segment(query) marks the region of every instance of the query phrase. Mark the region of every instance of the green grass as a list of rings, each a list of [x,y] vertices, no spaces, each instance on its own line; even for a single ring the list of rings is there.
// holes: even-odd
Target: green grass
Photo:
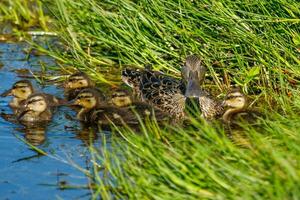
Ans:
[[[97,147],[89,147],[93,156],[94,168],[89,176],[94,177],[93,197],[100,195],[105,199],[119,198],[138,199],[300,199],[299,183],[300,167],[300,108],[299,87],[300,65],[300,3],[295,0],[278,0],[274,1],[260,0],[234,1],[230,0],[212,1],[186,1],[175,0],[167,1],[145,0],[135,1],[123,0],[105,1],[87,0],[62,0],[48,1],[44,0],[43,5],[51,14],[57,33],[66,46],[65,51],[39,49],[56,58],[64,71],[68,71],[70,66],[86,71],[98,83],[110,85],[120,85],[120,69],[127,66],[143,67],[150,64],[155,69],[164,71],[172,76],[180,77],[180,69],[186,56],[192,54],[199,54],[209,69],[205,87],[221,98],[232,85],[238,85],[254,100],[250,107],[260,107],[267,117],[255,126],[245,124],[244,130],[235,132],[231,141],[226,135],[221,123],[207,123],[199,118],[193,119],[191,127],[159,127],[154,123],[146,123],[139,134],[127,129],[113,131],[113,149],[102,149],[100,154]],[[99,176],[99,167],[104,170],[103,175]]]
[[[0,2],[0,24],[1,22],[0,30],[0,34],[11,34],[19,37],[25,32],[32,31],[30,30],[49,31],[51,28],[51,21],[49,16],[44,11],[42,1],[38,0],[4,0]]]

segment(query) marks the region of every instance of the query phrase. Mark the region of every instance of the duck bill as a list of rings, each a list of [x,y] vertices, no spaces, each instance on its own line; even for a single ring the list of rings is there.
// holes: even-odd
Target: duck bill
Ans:
[[[11,89],[4,91],[1,95],[1,97],[11,96],[12,94],[12,89]]]
[[[202,94],[202,90],[201,90],[199,81],[195,80],[188,80],[186,90],[185,95],[187,98],[191,98],[200,97]]]

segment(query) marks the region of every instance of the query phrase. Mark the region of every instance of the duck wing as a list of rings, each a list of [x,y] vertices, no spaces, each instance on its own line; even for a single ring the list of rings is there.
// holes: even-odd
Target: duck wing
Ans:
[[[161,73],[154,73],[151,71],[145,71],[141,77],[140,82],[140,86],[139,88],[141,92],[142,96],[142,100],[165,112],[175,116],[177,118],[183,117],[184,110],[185,104],[184,87],[181,81],[171,77],[165,75]]]

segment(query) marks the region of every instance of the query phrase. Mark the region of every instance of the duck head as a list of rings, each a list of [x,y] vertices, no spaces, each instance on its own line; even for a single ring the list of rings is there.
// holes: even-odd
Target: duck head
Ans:
[[[225,98],[223,102],[223,106],[225,109],[226,110],[223,115],[223,121],[230,124],[232,116],[237,113],[242,112],[246,109],[247,105],[246,107],[247,102],[246,97],[239,89],[234,89],[228,93]]]
[[[227,107],[235,109],[242,109],[246,107],[246,102],[247,104],[246,97],[240,90],[241,89],[234,89],[227,94],[223,103],[224,106]]]
[[[89,110],[95,108],[99,105],[100,105],[101,101],[101,94],[97,90],[89,88],[90,89],[85,89],[80,92],[74,100],[69,103],[69,105],[73,105],[82,107],[83,109],[87,109]]]
[[[45,111],[48,107],[48,102],[46,98],[43,94],[39,94],[33,94],[28,97],[25,103],[22,107],[20,113],[18,117],[18,119],[22,119],[24,116],[25,115],[38,116]]]
[[[117,106],[118,107],[124,107],[128,106],[132,104],[132,101],[130,96],[127,91],[123,91],[119,90],[121,91],[115,91],[112,95],[111,101],[113,105]]]
[[[188,97],[198,97],[203,95],[203,92],[201,88],[201,84],[203,83],[205,75],[206,69],[206,67],[202,65],[201,59],[197,56],[195,55],[191,55],[186,58],[186,60],[185,64],[182,68],[182,76],[186,83],[186,87],[185,96]]]
[[[64,88],[67,90],[78,89],[82,88],[93,87],[95,85],[94,83],[85,73],[81,72],[77,72],[69,76],[69,77],[64,84]]]
[[[18,100],[23,100],[27,99],[34,91],[31,82],[27,80],[22,80],[15,82],[12,88],[6,91],[1,94],[2,97],[11,96],[15,96],[13,97],[20,99]]]

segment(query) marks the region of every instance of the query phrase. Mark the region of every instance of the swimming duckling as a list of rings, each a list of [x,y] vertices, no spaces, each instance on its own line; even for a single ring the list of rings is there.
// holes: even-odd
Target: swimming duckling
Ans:
[[[17,110],[23,105],[24,105],[25,100],[34,92],[34,90],[30,81],[26,80],[22,80],[15,82],[11,88],[1,94],[1,97],[12,96],[13,96],[12,100],[9,103],[9,105],[16,114],[17,112]]]
[[[13,96],[13,99],[9,102],[9,106],[11,107],[15,114],[17,114],[19,113],[19,109],[23,106],[26,100],[29,96],[35,92],[35,91],[30,81],[26,80],[21,80],[14,83],[14,84],[12,88],[6,91],[1,94],[2,97],[11,96]],[[49,106],[58,106],[61,104],[61,100],[52,95],[48,94],[44,94],[45,97],[49,103]]]
[[[191,55],[186,58],[186,62],[182,69],[182,79],[180,80],[174,78],[166,75],[162,73],[149,70],[140,70],[124,69],[122,72],[122,80],[141,96],[141,100],[146,102],[161,110],[166,113],[170,114],[177,120],[185,118],[185,106],[186,96],[191,97],[200,96],[198,89],[204,80],[206,69],[202,64],[201,66],[201,60],[195,55]]]
[[[223,121],[228,124],[234,124],[240,121],[244,120],[248,122],[252,122],[256,120],[261,114],[258,112],[254,110],[249,110],[247,107],[247,99],[245,95],[238,89],[236,88],[231,91],[227,94],[223,103],[223,106],[226,108],[222,118]]]
[[[101,96],[99,93],[99,91],[91,88],[85,89],[80,92],[72,104],[73,105],[81,106],[81,108],[77,114],[76,118],[85,124],[90,125],[98,125],[103,126],[110,125],[112,122],[116,125],[122,125],[126,124],[131,125],[138,125],[139,122],[135,112],[128,107],[119,107],[107,105],[101,102]],[[138,113],[142,119],[148,116],[146,112]]]
[[[18,116],[18,121],[23,124],[26,125],[30,124],[30,125],[38,123],[42,123],[50,121],[52,118],[52,107],[49,106],[50,104],[46,95],[42,93],[34,93],[28,97],[24,104],[21,108],[20,110],[20,114]]]
[[[91,88],[95,86],[95,83],[90,79],[88,75],[83,72],[77,72],[73,74],[69,76],[69,77],[64,84],[64,94],[67,100],[69,101],[75,99],[80,92],[82,90],[86,88]]]

